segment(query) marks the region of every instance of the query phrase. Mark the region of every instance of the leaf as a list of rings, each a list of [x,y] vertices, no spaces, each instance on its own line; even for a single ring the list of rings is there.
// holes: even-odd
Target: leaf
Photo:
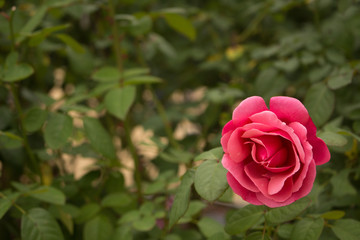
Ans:
[[[295,240],[318,240],[322,232],[324,225],[324,220],[321,218],[312,219],[310,218],[304,218],[296,223],[293,229],[290,239]]]
[[[5,198],[1,198],[0,201],[0,221],[2,218],[11,207],[12,206],[12,202],[9,199]]]
[[[360,235],[360,222],[356,220],[352,219],[339,219],[341,220],[337,220],[331,227],[331,228],[337,237],[341,240],[358,240]]]
[[[131,78],[137,76],[141,76],[146,75],[150,73],[150,69],[148,68],[131,68],[129,69],[128,69],[123,72],[123,76],[125,80],[129,78]]]
[[[133,240],[133,234],[131,230],[131,227],[127,225],[121,225],[123,226],[118,226],[115,230],[114,234],[111,240]]]
[[[181,183],[177,190],[170,212],[169,217],[169,229],[171,229],[176,222],[184,215],[187,210],[189,206],[190,197],[191,191],[191,187],[193,183],[194,179],[194,171],[192,170],[188,170],[184,175],[182,178]]]
[[[152,229],[155,225],[156,224],[156,220],[154,216],[143,216],[145,217],[135,220],[132,224],[133,228],[139,231],[148,231]]]
[[[63,205],[65,204],[66,197],[65,197],[64,193],[57,189],[53,187],[47,186],[41,186],[31,191],[26,193],[28,195],[33,198],[46,202],[54,204]]]
[[[146,84],[161,83],[162,81],[163,80],[159,78],[154,76],[148,76],[145,75],[141,76],[136,76],[126,79],[125,78],[124,85],[133,85]]]
[[[322,218],[330,220],[335,220],[340,219],[345,216],[345,212],[344,211],[336,210],[332,210],[334,211],[330,211],[325,213],[321,215]]]
[[[65,145],[68,139],[71,135],[73,130],[72,118],[69,116],[64,114],[56,113],[52,113],[45,127],[44,131],[44,135],[45,141],[48,146],[53,149],[58,149]]]
[[[304,104],[309,112],[310,115],[316,126],[320,126],[324,124],[330,117],[332,113],[334,108],[335,100],[334,93],[327,88],[325,84],[321,83],[317,83],[319,84],[312,85],[308,91],[306,95],[304,100]]]
[[[8,67],[3,69],[2,73],[0,74],[0,78],[5,82],[14,82],[19,81],[25,79],[33,74],[34,72],[33,68],[28,64],[24,63],[20,63],[18,64],[12,65]]]
[[[202,217],[197,224],[202,234],[208,238],[218,233],[225,233],[224,230],[223,226],[220,223],[213,219],[208,217]]]
[[[356,190],[352,185],[349,180],[350,169],[343,169],[337,174],[332,177],[330,181],[332,185],[332,192],[335,197],[339,197],[347,195],[356,195],[357,191]]]
[[[152,28],[153,23],[151,17],[146,15],[138,19],[133,19],[131,26],[130,31],[134,36],[140,36],[145,34],[149,32]]]
[[[231,235],[239,234],[240,233],[244,232],[260,221],[261,217],[264,215],[265,207],[263,206],[248,205],[244,207],[240,209],[239,209],[232,214],[227,221],[225,227],[225,231]]]
[[[54,36],[63,42],[73,50],[78,53],[85,53],[85,50],[80,43],[79,43],[74,39],[70,36],[65,34],[57,34]]]
[[[218,148],[214,148],[208,151],[206,151],[202,153],[195,157],[194,161],[205,160],[220,160],[222,158],[223,154],[223,148],[221,147],[216,147]]]
[[[196,31],[192,24],[189,20],[182,16],[178,14],[170,13],[164,13],[163,16],[170,27],[187,37],[189,39],[193,41],[195,40],[196,36]]]
[[[318,136],[320,138],[327,144],[325,145],[332,146],[341,147],[347,144],[348,141],[347,138],[342,135],[335,132],[329,131],[323,131],[325,132],[321,132]]]
[[[11,149],[19,148],[21,147],[23,143],[23,139],[17,135],[13,133],[9,132],[4,132],[0,131],[0,148],[4,148]]]
[[[200,165],[196,171],[195,175],[194,184],[196,190],[201,197],[211,202],[219,198],[225,191],[228,187],[227,179],[226,176],[227,170],[223,167],[221,163],[219,163],[215,160],[207,160]]]
[[[106,94],[104,102],[105,104],[106,109],[113,115],[121,120],[125,120],[127,114],[136,97],[136,88],[132,86],[126,86],[122,88],[116,88],[111,90]]]
[[[93,218],[96,214],[100,212],[101,208],[98,204],[94,203],[89,203],[85,205],[80,209],[80,210],[76,218],[76,222],[80,224],[89,220]]]
[[[54,32],[62,30],[70,27],[70,24],[65,24],[61,25],[51,27],[45,28],[44,28],[37,32],[33,34],[32,35],[29,41],[29,46],[34,47],[38,45],[45,40],[46,36],[47,37]]]
[[[108,66],[106,66],[97,70],[92,76],[93,79],[100,82],[111,82],[118,81],[121,77],[121,73],[117,68]]]
[[[349,67],[343,67],[335,71],[330,75],[327,83],[330,89],[331,89],[335,90],[343,87],[351,83],[353,77],[354,71],[354,70]]]
[[[27,20],[27,22],[21,30],[20,29],[19,35],[16,40],[16,45],[18,45],[24,40],[26,36],[30,35],[42,21],[45,15],[47,10],[47,6],[45,5],[41,5],[37,10],[36,12],[28,22]]]
[[[84,127],[85,133],[90,143],[94,150],[101,154],[105,157],[111,159],[116,159],[116,153],[115,148],[113,144],[111,136],[109,134],[102,125],[98,119],[86,117],[84,119],[83,117]]]
[[[280,237],[284,239],[290,239],[292,231],[294,227],[294,225],[292,224],[281,224],[278,228],[277,232]]]
[[[27,132],[33,132],[39,130],[43,125],[47,117],[47,111],[43,110],[39,108],[36,107],[31,109],[25,114],[24,121],[24,126]]]
[[[58,224],[55,219],[51,216],[49,212],[44,209],[40,208],[34,208],[27,212],[29,213],[23,215],[21,221],[21,239],[24,240],[64,240],[64,237]]]
[[[168,162],[175,163],[184,163],[186,164],[190,162],[193,156],[192,154],[187,151],[177,149],[173,148],[170,148],[169,150],[165,152],[161,152],[159,156],[164,160]]]
[[[271,240],[271,238],[267,235],[265,233],[261,232],[257,231],[259,232],[255,232],[251,233],[245,237],[245,240]]]
[[[203,210],[206,206],[206,204],[198,200],[194,200],[192,201],[191,201],[187,210],[183,217],[179,220],[179,223],[183,223],[190,222],[194,216],[199,214],[201,210]]]
[[[106,196],[105,196],[101,203],[102,206],[105,207],[123,207],[129,205],[132,201],[132,199],[128,194],[124,193],[112,193]]]
[[[282,207],[270,209],[271,210],[267,212],[265,216],[267,222],[274,224],[278,224],[280,223],[289,221],[293,219],[306,209],[310,204],[309,199],[307,198],[302,198],[289,205]]]
[[[85,224],[83,232],[84,240],[109,240],[113,233],[113,227],[110,221],[106,216],[100,215],[99,215]]]

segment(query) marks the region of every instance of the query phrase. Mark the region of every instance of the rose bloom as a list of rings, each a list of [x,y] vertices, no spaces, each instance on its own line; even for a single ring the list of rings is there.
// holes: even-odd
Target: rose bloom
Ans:
[[[224,152],[222,163],[224,168],[228,170],[227,177],[228,183],[235,193],[239,195],[246,201],[255,205],[266,205],[270,207],[278,207],[287,205],[305,196],[311,191],[316,174],[316,166],[329,162],[330,154],[325,142],[316,136],[316,128],[305,107],[299,100],[289,97],[274,97],[270,99],[270,109],[268,109],[263,99],[257,95],[243,100],[233,112],[232,119],[223,127],[221,142]]]

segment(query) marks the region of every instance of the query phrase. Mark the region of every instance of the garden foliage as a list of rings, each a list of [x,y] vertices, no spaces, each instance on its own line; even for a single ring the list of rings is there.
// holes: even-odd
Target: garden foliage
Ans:
[[[0,0],[0,218],[0,239],[44,240],[81,239],[87,240],[186,239],[294,239],[356,240],[360,234],[360,165],[359,158],[360,126],[360,2],[356,0],[254,0],[166,1],[144,0],[16,0],[10,1]],[[318,136],[324,140],[331,152],[330,162],[317,167],[317,176],[310,194],[285,207],[272,208],[236,202],[226,180],[226,172],[221,163],[223,152],[220,143],[222,127],[231,119],[233,110],[241,100],[254,95],[261,96],[268,102],[271,97],[281,95],[297,98],[305,105],[318,130]],[[84,170],[78,165],[90,162]]]

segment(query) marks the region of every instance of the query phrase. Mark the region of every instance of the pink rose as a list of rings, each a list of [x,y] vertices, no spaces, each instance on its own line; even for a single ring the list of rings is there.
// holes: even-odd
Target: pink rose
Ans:
[[[225,153],[222,159],[223,166],[228,170],[227,177],[228,183],[235,193],[239,195],[246,201],[255,205],[266,205],[270,207],[278,207],[287,205],[305,196],[311,191],[316,174],[316,165],[320,165],[329,161],[330,153],[325,143],[316,136],[316,128],[306,109],[299,100],[289,97],[274,97],[270,99],[270,111],[261,97],[253,96],[242,101],[233,113],[232,119],[223,127],[221,143]]]

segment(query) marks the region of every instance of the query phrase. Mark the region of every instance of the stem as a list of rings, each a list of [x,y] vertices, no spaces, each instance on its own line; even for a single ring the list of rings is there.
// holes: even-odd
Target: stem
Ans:
[[[174,137],[174,136],[170,121],[169,121],[165,110],[164,107],[157,97],[152,88],[149,84],[147,88],[151,91],[156,108],[161,118],[165,128],[166,133],[169,139],[170,144],[175,148],[180,150],[180,146]]]
[[[124,122],[124,126],[127,143],[128,143],[130,152],[134,161],[135,166],[134,173],[134,177],[137,189],[138,199],[138,203],[141,203],[143,200],[142,190],[142,186],[141,171],[140,160],[137,154],[136,149],[132,141],[131,136],[131,129],[130,127],[128,118],[126,118]]]
[[[14,5],[11,9],[11,12],[9,20],[10,37],[11,41],[11,50],[14,51],[15,49],[15,40],[13,26],[13,19],[16,8]]]
[[[36,174],[37,174],[41,177],[40,171],[39,167],[38,162],[31,148],[30,147],[27,135],[26,130],[24,126],[23,117],[23,113],[18,96],[16,92],[15,86],[14,83],[10,83],[10,89],[14,99],[15,105],[18,115],[19,120],[20,128],[23,138],[23,144],[27,153],[28,156],[31,162],[32,167]]]
[[[115,9],[113,2],[113,0],[109,0],[109,11],[111,22],[111,26],[113,38],[113,47],[115,54],[116,58],[117,66],[121,74],[120,81],[119,79],[120,86],[123,86],[123,79],[122,74],[123,76],[123,70],[122,55],[120,43],[120,37],[117,26],[115,17],[115,13],[114,9]]]

